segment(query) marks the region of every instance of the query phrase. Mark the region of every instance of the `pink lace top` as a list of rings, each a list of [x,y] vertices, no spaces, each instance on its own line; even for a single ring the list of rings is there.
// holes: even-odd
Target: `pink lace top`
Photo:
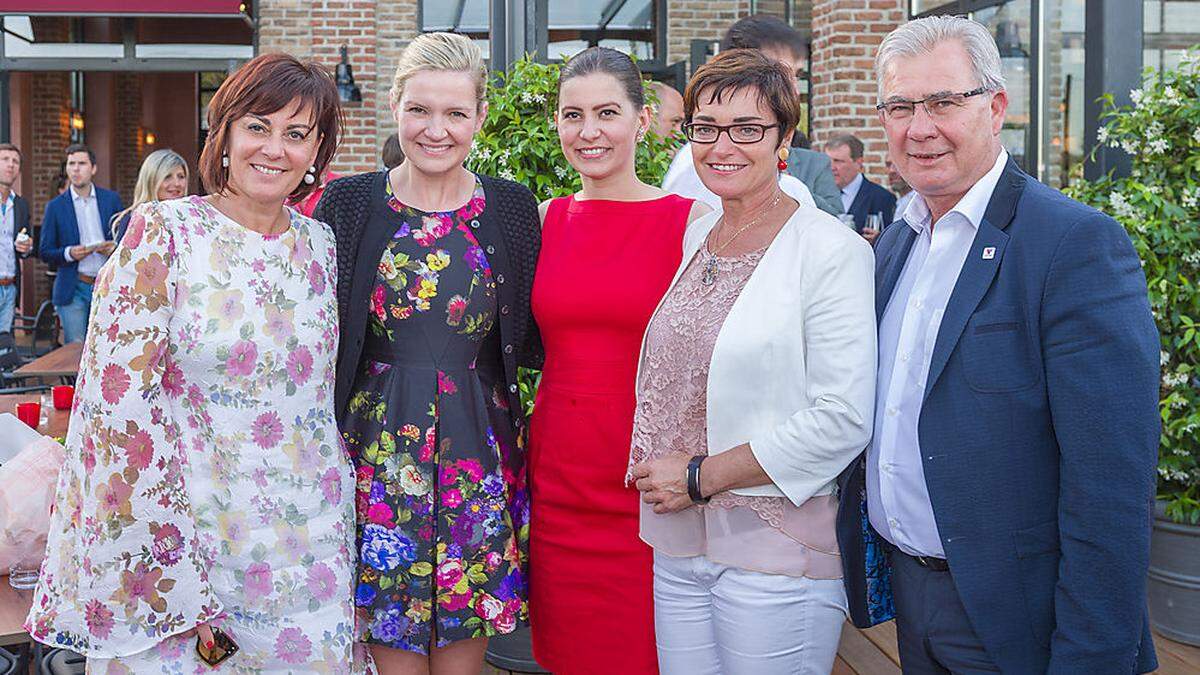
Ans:
[[[736,257],[715,257],[704,247],[695,255],[649,325],[637,389],[637,402],[632,439],[631,465],[673,453],[707,454],[706,404],[709,366],[719,331],[738,296],[764,254],[766,248]],[[651,506],[641,503],[640,537],[658,552],[681,557],[704,555],[713,561],[757,572],[826,579],[841,578],[841,564],[835,537],[837,502],[835,495],[816,495],[798,507],[783,497],[750,497],[724,492],[714,495],[708,506],[693,506],[673,514],[655,514]],[[715,282],[706,286],[702,281],[706,266],[715,258]]]

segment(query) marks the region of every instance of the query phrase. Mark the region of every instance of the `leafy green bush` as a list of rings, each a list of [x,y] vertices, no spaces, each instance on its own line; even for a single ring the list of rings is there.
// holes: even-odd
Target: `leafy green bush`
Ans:
[[[530,188],[539,201],[573,193],[581,188],[579,176],[570,166],[562,152],[553,120],[556,103],[559,64],[539,64],[525,56],[490,84],[488,95],[489,112],[482,129],[476,138],[467,166],[474,171],[519,182]],[[641,179],[650,184],[660,184],[671,160],[675,139],[664,139],[651,132],[639,146],[636,157],[636,169]],[[646,87],[647,101],[654,99],[654,91]]]
[[[1103,125],[1098,134],[1099,143],[1121,148],[1133,158],[1130,177],[1076,183],[1068,190],[1073,196],[1111,214],[1126,227],[1141,258],[1148,283],[1150,301],[1162,340],[1160,412],[1163,426],[1158,469],[1158,497],[1166,503],[1168,517],[1177,522],[1200,524],[1200,326],[1200,149],[1200,62],[1191,51],[1176,70],[1157,73],[1147,70],[1144,88],[1132,92],[1133,106],[1116,108],[1108,95]]]

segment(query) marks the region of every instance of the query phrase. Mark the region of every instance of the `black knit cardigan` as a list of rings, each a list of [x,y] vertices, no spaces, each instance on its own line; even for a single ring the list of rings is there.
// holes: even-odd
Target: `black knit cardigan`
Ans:
[[[517,366],[541,368],[542,348],[530,306],[532,284],[540,246],[540,230],[537,204],[531,192],[519,183],[480,175],[487,205],[478,218],[470,223],[492,269],[498,292],[500,342],[509,404],[515,428],[522,433],[525,422],[518,396]],[[337,179],[327,187],[312,217],[329,224],[336,236],[338,273],[337,292],[340,332],[335,394],[336,412],[342,419],[359,365],[368,322],[369,300],[382,254],[393,233],[382,228],[366,229],[373,215],[384,216],[387,210],[385,170]]]

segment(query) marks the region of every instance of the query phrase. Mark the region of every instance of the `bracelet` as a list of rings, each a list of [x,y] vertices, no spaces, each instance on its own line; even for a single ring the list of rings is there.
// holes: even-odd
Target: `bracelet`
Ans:
[[[711,498],[703,498],[700,487],[700,469],[702,462],[708,457],[705,455],[700,455],[692,458],[689,462],[687,468],[687,484],[688,494],[694,504],[703,505],[709,502]]]

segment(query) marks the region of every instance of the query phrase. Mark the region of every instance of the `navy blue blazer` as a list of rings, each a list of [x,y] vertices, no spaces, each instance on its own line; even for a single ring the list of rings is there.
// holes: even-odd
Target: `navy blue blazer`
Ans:
[[[68,189],[47,203],[41,229],[39,255],[43,260],[57,269],[57,273],[51,301],[56,305],[66,305],[72,302],[76,287],[78,262],[67,261],[64,254],[66,249],[80,244],[80,236],[72,198],[72,189]],[[118,193],[93,185],[96,194],[102,232],[106,240],[112,240],[110,223],[114,215],[124,209]]]
[[[862,184],[847,212],[853,216],[856,230],[862,231],[869,213],[883,213],[883,224],[892,223],[897,199],[895,195],[878,184],[871,181],[864,175]]]
[[[7,243],[14,248],[14,254],[16,258],[16,273],[14,282],[18,304],[19,303],[21,283],[21,265],[20,261],[29,255],[15,252],[15,244],[17,235],[24,229],[29,236],[33,238],[33,232],[30,222],[30,208],[27,200],[13,193],[14,203],[14,225],[12,233],[12,241]]]
[[[1112,219],[1028,177],[1010,159],[992,197],[948,303],[936,339],[918,428],[924,473],[942,543],[966,614],[989,654],[1005,673],[1141,673],[1157,668],[1146,606],[1146,584],[1160,427],[1158,410],[1160,341],[1150,310],[1143,272],[1127,233]],[[890,568],[866,516],[864,454],[841,475],[838,532],[853,622],[862,628],[891,617]],[[911,226],[885,228],[876,246],[877,319],[882,316],[917,236]]]

